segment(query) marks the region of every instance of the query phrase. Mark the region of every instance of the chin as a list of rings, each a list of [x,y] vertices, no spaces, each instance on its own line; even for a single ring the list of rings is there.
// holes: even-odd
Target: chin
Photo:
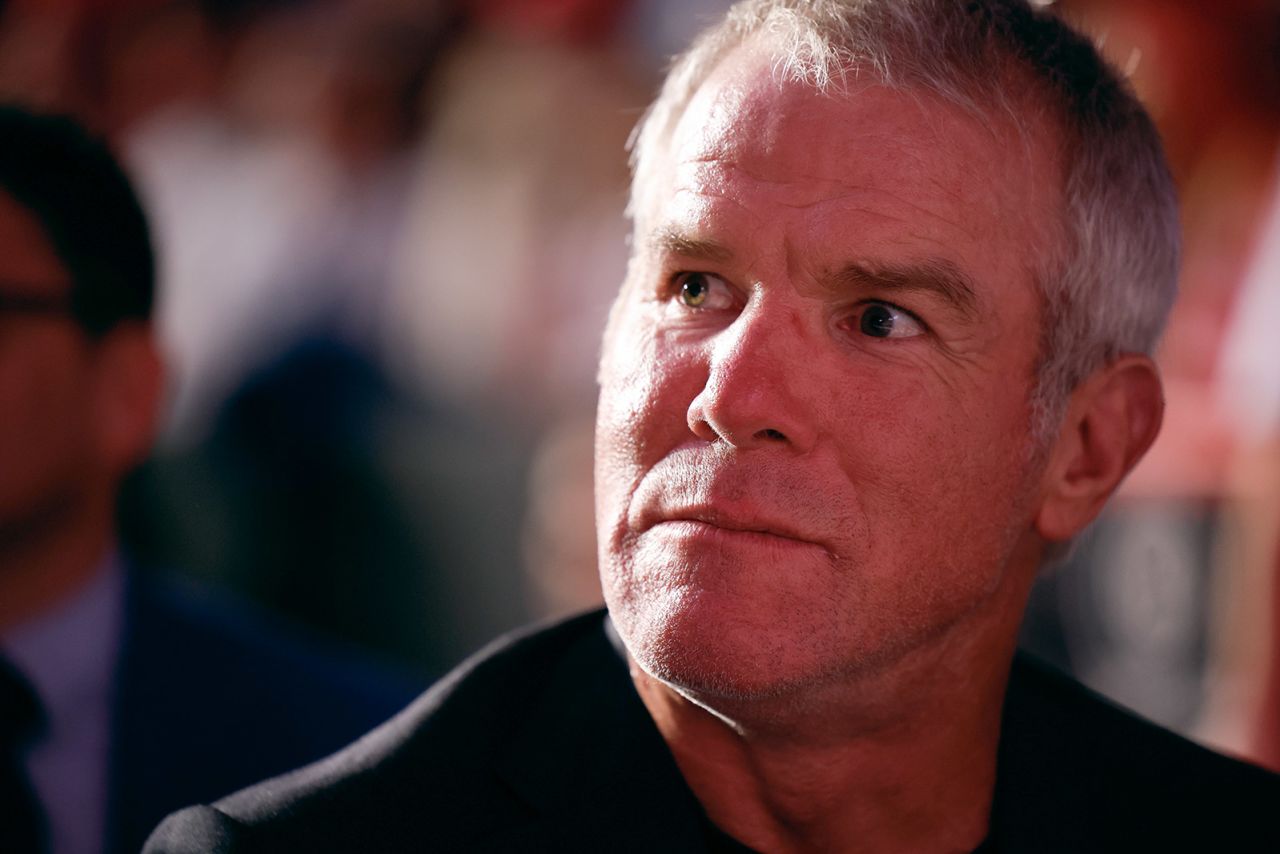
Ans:
[[[718,601],[714,594],[682,592],[663,602],[609,604],[614,623],[633,659],[646,673],[695,701],[713,703],[717,700],[746,700],[776,698],[794,693],[820,679],[826,669],[812,649],[800,644],[776,621],[754,621],[737,603]]]

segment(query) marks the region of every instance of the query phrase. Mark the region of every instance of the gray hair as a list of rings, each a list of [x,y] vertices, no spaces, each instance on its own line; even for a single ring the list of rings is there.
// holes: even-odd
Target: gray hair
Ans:
[[[1070,392],[1093,371],[1124,353],[1152,353],[1176,294],[1180,234],[1175,193],[1156,129],[1124,80],[1103,60],[1093,45],[1050,12],[1014,0],[742,0],[674,62],[659,95],[637,127],[632,139],[632,218],[653,167],[653,153],[665,145],[696,90],[729,52],[750,38],[762,35],[775,53],[774,70],[781,80],[806,84],[825,91],[865,72],[889,87],[924,91],[985,119],[994,110],[1008,115],[1027,137],[1015,106],[1046,114],[1060,136],[1049,141],[1061,158],[1063,206],[1059,246],[1032,264],[1043,307],[1038,383],[1032,401],[1034,434],[1041,444],[1057,431]]]

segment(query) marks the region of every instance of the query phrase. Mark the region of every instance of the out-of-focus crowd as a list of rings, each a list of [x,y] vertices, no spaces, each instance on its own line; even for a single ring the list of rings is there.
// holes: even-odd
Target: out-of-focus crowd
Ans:
[[[169,410],[162,445],[127,488],[122,521],[128,552],[140,562],[231,586],[286,617],[437,674],[502,629],[598,602],[591,481],[594,374],[600,328],[626,265],[626,141],[664,65],[722,0],[9,0],[0,19],[0,96],[71,113],[109,138],[128,166],[150,215],[160,261],[159,323],[170,364]],[[1105,692],[1168,725],[1280,766],[1276,618],[1280,606],[1280,208],[1280,10],[1270,0],[1074,0],[1063,4],[1128,72],[1160,125],[1182,197],[1185,236],[1182,293],[1160,356],[1170,398],[1163,434],[1110,512],[1036,591],[1024,641]]]
[[[1030,641],[1072,667],[1084,682],[1160,721],[1224,749],[1280,766],[1280,709],[1274,706],[1277,691],[1280,543],[1280,339],[1270,331],[1280,319],[1280,12],[1275,3],[1238,0],[1223,3],[1074,0],[1063,5],[1099,38],[1108,57],[1127,72],[1160,128],[1179,193],[1184,233],[1180,293],[1158,355],[1166,386],[1167,406],[1163,429],[1155,445],[1067,565],[1040,584],[1025,633]]]

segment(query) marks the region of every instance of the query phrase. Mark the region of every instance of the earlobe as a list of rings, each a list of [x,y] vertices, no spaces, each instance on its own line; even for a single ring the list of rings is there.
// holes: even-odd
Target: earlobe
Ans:
[[[1080,384],[1072,394],[1066,417],[1046,467],[1042,501],[1035,520],[1036,530],[1046,541],[1063,542],[1080,533],[1095,517],[1116,488],[1151,446],[1161,426],[1164,404],[1161,381],[1155,364],[1146,356],[1128,354],[1102,368]]]
[[[113,476],[122,476],[144,459],[151,447],[156,432],[163,387],[163,366],[149,326],[142,323],[126,323],[108,332],[98,344],[95,411],[95,431],[100,459]]]

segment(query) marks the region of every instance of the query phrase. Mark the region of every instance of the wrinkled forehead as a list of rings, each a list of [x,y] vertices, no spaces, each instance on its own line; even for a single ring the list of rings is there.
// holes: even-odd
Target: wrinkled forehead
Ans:
[[[758,39],[739,46],[722,59],[692,97],[667,138],[651,152],[633,205],[639,235],[662,218],[679,196],[691,190],[714,193],[735,170],[799,205],[856,188],[873,192],[896,191],[905,198],[941,195],[964,209],[966,221],[991,239],[1008,241],[1017,237],[1045,250],[1057,243],[1061,227],[1061,166],[1049,122],[1003,112],[963,109],[923,90],[890,88],[871,75],[851,75],[822,92],[809,83],[784,80],[779,59]]]
[[[914,92],[910,98],[873,80],[853,81],[849,87],[822,91],[805,83],[780,79],[775,60],[760,47],[745,44],[724,60],[696,92],[673,130],[667,157],[677,165],[716,161],[731,163],[760,176],[802,176],[814,180],[840,180],[858,175],[864,163],[867,143],[878,144],[893,152],[909,148],[935,148],[944,144],[948,128],[957,117],[922,101]],[[810,144],[802,149],[779,145],[784,136],[807,140]]]

